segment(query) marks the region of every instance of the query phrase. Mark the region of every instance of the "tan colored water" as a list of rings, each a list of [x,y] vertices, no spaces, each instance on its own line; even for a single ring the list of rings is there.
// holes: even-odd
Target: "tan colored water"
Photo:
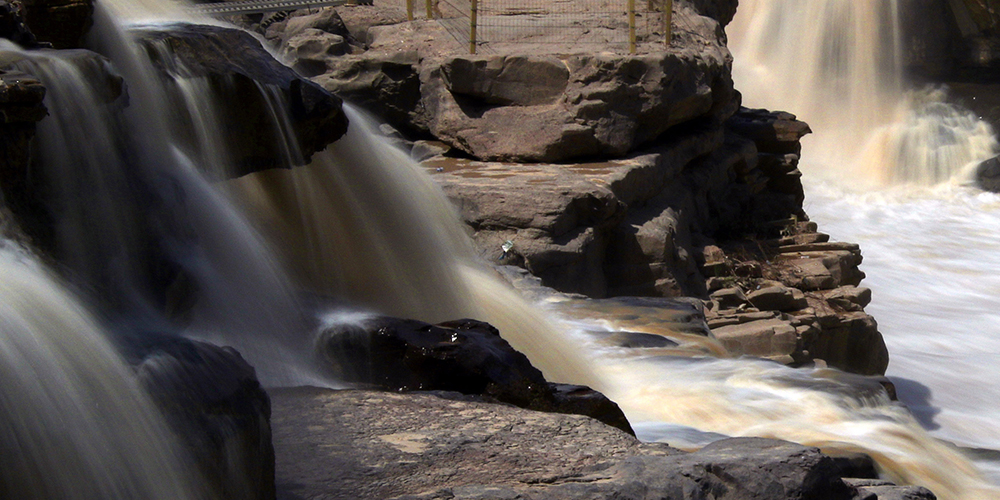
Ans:
[[[196,487],[197,479],[184,461],[178,444],[131,371],[113,349],[92,317],[50,274],[27,256],[8,249],[0,249],[0,379],[0,448],[4,460],[0,472],[0,497],[30,500],[155,499],[169,500],[207,498]]]
[[[500,328],[504,336],[516,349],[533,353],[532,360],[550,380],[587,382],[592,380],[581,353],[552,322],[522,300],[513,290],[478,262],[469,239],[454,210],[441,191],[405,153],[386,144],[361,114],[351,111],[349,134],[315,157],[310,165],[292,170],[273,170],[250,175],[229,183],[236,198],[242,199],[252,217],[256,219],[300,283],[315,293],[385,314],[436,322],[467,317],[485,320]]]
[[[822,158],[824,164],[837,166],[830,172],[809,172],[873,186],[901,183],[932,184],[953,179],[964,180],[969,164],[991,157],[998,148],[989,126],[968,112],[944,103],[944,91],[932,89],[909,89],[902,79],[897,1],[801,0],[741,0],[738,16],[727,29],[734,58],[734,78],[747,106],[788,110],[810,124],[815,134],[803,140],[806,157]]]

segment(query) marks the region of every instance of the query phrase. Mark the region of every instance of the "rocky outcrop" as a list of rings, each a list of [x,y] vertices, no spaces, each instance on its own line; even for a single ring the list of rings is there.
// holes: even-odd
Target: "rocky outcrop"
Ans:
[[[366,52],[338,56],[323,50],[310,50],[307,70],[326,89],[367,108],[406,132],[429,135],[483,161],[558,162],[584,157],[620,157],[653,140],[679,124],[696,119],[722,121],[734,111],[737,101],[729,73],[730,58],[717,21],[701,15],[684,2],[678,2],[678,15],[689,29],[682,36],[696,37],[700,43],[682,44],[629,57],[607,54],[505,53],[501,55],[464,56],[462,45],[437,22],[419,22],[382,25],[361,24],[350,34],[354,39],[367,41]],[[289,34],[282,39],[284,51],[298,53],[298,34]],[[344,35],[317,28],[309,36]]]
[[[395,391],[440,390],[483,396],[528,409],[586,415],[633,434],[627,419],[617,405],[599,393],[586,387],[549,383],[524,355],[514,350],[500,335],[497,329],[486,323],[467,319],[432,325],[418,321],[376,316],[358,324],[344,324],[324,330],[318,337],[317,344],[320,351],[330,362],[338,380]]]
[[[862,311],[871,299],[871,290],[857,287],[864,275],[857,269],[862,259],[856,244],[828,243],[829,236],[815,231],[815,223],[797,223],[792,227],[796,234],[773,240],[758,242],[753,247],[733,246],[728,253],[715,246],[706,267],[716,274],[707,281],[710,298],[706,305],[706,317],[714,335],[733,353],[764,357],[793,365],[811,364],[818,362],[850,372],[871,375],[883,375],[888,363],[888,353],[874,319]]]
[[[344,134],[347,128],[347,119],[341,107],[342,101],[277,61],[249,34],[241,30],[199,25],[173,25],[167,28],[144,27],[135,31],[160,70],[173,77],[205,79],[218,100],[218,119],[228,127],[227,134],[238,147],[231,151],[236,171],[227,175],[236,176],[268,168],[286,168],[307,162],[314,152],[321,150]],[[286,153],[274,147],[281,135],[269,110],[275,105],[287,110],[292,131],[300,149],[289,159]],[[280,102],[269,102],[269,93],[261,90],[261,86],[276,90],[280,98]]]
[[[195,465],[213,498],[237,500],[267,500],[275,498],[274,457],[270,424],[271,412],[270,399],[259,384],[254,370],[235,350],[154,332],[124,334],[120,339],[126,359],[134,366],[140,381],[150,395],[195,461]]]
[[[539,500],[624,498],[694,498],[780,500],[803,498],[822,500],[856,499],[869,482],[843,481],[844,466],[816,449],[776,440],[745,438],[721,440],[693,453],[685,453],[660,443],[642,443],[624,433],[584,417],[534,412],[507,406],[487,404],[455,394],[397,394],[381,392],[337,391],[304,388],[273,391],[275,448],[279,457],[276,466],[280,493],[301,498],[416,499],[478,499],[529,498]]]

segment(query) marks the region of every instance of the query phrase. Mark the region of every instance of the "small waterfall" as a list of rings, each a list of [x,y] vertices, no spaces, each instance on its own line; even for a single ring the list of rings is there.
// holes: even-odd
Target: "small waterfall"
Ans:
[[[29,499],[194,499],[207,497],[193,486],[198,483],[166,425],[128,367],[119,358],[90,314],[40,265],[2,241],[0,251],[0,363],[0,454],[3,458],[0,470],[0,497]]]
[[[928,185],[962,177],[971,164],[993,156],[999,147],[990,127],[969,112],[946,103],[946,93],[941,89],[908,89],[902,77],[899,14],[899,0],[850,1],[846,0],[743,0],[734,22],[727,28],[734,57],[734,78],[747,106],[789,110],[811,125],[816,134],[804,140],[805,155],[823,162],[831,170],[811,174],[847,178],[872,185],[907,183]]]
[[[573,341],[558,327],[522,299],[476,258],[471,242],[449,201],[416,162],[377,135],[373,122],[348,106],[350,125],[347,135],[313,158],[311,164],[290,170],[270,170],[245,176],[229,183],[235,197],[242,199],[259,227],[265,228],[276,249],[280,250],[301,284],[319,295],[392,315],[434,322],[471,317],[495,324],[514,347],[529,354],[532,361],[550,380],[595,383]]]

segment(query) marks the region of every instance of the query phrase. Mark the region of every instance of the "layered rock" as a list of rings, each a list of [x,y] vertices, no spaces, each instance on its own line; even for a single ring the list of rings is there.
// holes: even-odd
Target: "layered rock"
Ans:
[[[274,426],[279,492],[288,496],[375,499],[490,499],[513,498],[552,499],[657,498],[695,498],[781,500],[804,498],[823,500],[866,498],[859,496],[875,481],[843,480],[842,476],[854,467],[821,454],[819,450],[781,441],[751,438],[729,439],[716,442],[695,453],[686,453],[660,443],[641,443],[627,434],[581,416],[540,413],[507,406],[487,404],[455,394],[397,394],[381,392],[341,391],[302,388],[273,391],[275,413]]]

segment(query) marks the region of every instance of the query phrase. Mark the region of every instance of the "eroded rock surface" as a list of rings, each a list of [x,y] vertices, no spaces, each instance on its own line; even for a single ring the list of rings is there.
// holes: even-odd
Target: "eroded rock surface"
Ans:
[[[780,500],[803,498],[819,500],[857,499],[858,489],[841,479],[843,467],[816,449],[786,442],[754,438],[720,440],[694,453],[685,453],[660,443],[643,444],[624,433],[586,417],[535,412],[502,405],[487,404],[454,394],[404,394],[300,388],[272,391],[279,498],[438,499],[595,499],[694,498]]]

